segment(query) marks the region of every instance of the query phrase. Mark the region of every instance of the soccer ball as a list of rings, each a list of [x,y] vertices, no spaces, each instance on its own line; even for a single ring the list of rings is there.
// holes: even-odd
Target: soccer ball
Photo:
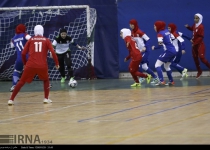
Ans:
[[[76,80],[72,80],[74,81],[69,81],[69,86],[73,88],[75,88],[77,85],[78,84]]]

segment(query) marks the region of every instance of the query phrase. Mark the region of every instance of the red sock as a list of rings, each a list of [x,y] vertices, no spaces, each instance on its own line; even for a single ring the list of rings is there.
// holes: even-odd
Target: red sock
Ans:
[[[44,88],[44,96],[47,100],[49,96],[49,88],[50,90],[49,85],[49,80],[45,80],[44,82],[43,80]]]
[[[26,82],[19,81],[15,87],[10,98],[10,100],[13,100],[14,102],[14,99],[22,87],[25,83]]]

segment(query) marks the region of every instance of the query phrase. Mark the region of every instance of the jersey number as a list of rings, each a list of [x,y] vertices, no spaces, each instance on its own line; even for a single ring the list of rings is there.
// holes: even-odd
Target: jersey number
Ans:
[[[24,47],[23,46],[22,41],[20,41],[16,43],[16,47],[17,47],[19,51],[22,51]]]
[[[33,43],[35,44],[35,52],[41,52],[42,50],[42,42],[37,42]]]

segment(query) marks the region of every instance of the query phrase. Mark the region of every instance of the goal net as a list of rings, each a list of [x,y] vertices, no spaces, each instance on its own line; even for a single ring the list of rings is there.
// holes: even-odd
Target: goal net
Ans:
[[[85,50],[79,50],[76,46],[70,45],[71,54],[72,62],[72,67],[74,71],[74,75],[76,79],[90,79],[95,78],[94,69],[94,29],[96,22],[97,14],[95,9],[91,8],[87,5],[71,5],[69,6],[56,6],[38,7],[40,6],[32,7],[10,7],[0,8],[0,80],[11,80],[13,74],[16,57],[16,52],[15,48],[11,48],[10,45],[11,38],[15,35],[15,29],[18,24],[25,24],[27,28],[27,33],[34,37],[34,27],[39,24],[44,27],[44,36],[49,38],[52,43],[55,37],[59,35],[60,28],[64,28],[67,30],[67,34],[72,37],[75,42],[82,46],[86,48]],[[58,70],[56,70],[54,62],[48,53],[48,58],[47,58],[49,69],[48,71],[50,80],[57,80],[61,78],[60,74]],[[33,79],[38,79],[38,76]],[[67,66],[66,69],[66,74],[67,72]]]

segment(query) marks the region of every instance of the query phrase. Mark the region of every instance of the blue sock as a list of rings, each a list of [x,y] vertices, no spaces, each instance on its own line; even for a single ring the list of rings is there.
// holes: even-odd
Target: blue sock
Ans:
[[[154,73],[149,67],[146,71],[149,75],[150,74],[153,78],[157,78],[157,77]]]
[[[182,74],[182,71],[185,69],[183,67],[176,63],[172,63],[171,66],[175,68],[176,70]]]
[[[173,82],[172,71],[170,70],[171,71],[166,71],[169,81],[169,82]]]
[[[157,67],[156,70],[160,81],[163,82],[164,81],[163,76],[162,70],[161,67]]]
[[[16,85],[19,79],[20,75],[20,73],[15,71],[14,70],[13,77],[13,85]]]

